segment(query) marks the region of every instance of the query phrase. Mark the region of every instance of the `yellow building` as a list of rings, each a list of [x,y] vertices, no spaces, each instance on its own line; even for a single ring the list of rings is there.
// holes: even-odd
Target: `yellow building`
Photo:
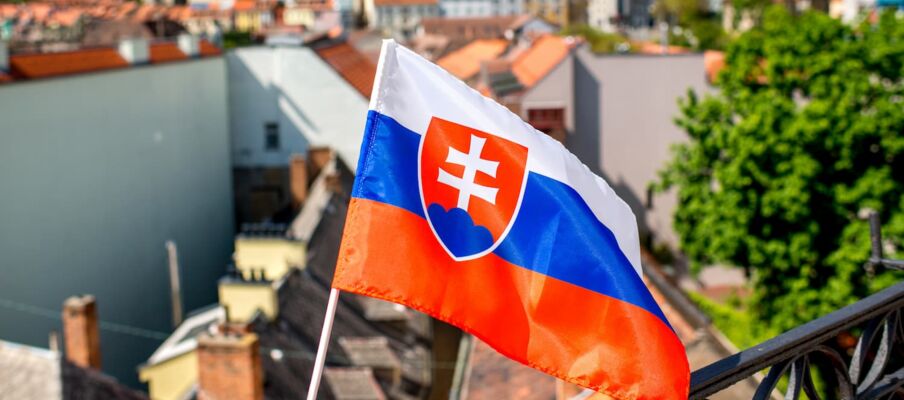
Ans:
[[[263,279],[276,280],[282,278],[292,268],[304,268],[306,256],[306,245],[303,241],[292,239],[279,235],[259,235],[243,233],[235,239],[235,251],[233,257],[235,265],[245,279],[256,278],[252,275],[263,271]]]

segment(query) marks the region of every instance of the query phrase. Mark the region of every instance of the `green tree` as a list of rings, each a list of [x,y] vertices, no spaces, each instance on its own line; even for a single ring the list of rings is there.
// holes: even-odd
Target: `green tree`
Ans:
[[[611,53],[619,51],[623,52],[627,52],[631,51],[629,42],[627,38],[617,33],[609,33],[598,30],[586,24],[569,25],[560,32],[561,35],[579,36],[584,38],[589,44],[592,51],[596,53]]]
[[[883,233],[899,258],[904,244],[904,29],[904,18],[887,11],[877,23],[850,27],[815,11],[794,17],[781,7],[767,8],[761,25],[743,34],[726,49],[726,65],[718,79],[719,93],[702,98],[693,92],[680,102],[681,113],[676,122],[688,133],[690,141],[674,148],[673,159],[661,172],[658,189],[677,187],[679,202],[673,223],[681,239],[681,248],[695,267],[721,261],[747,269],[755,286],[751,309],[759,319],[782,331],[825,314],[887,286],[903,276],[900,272],[884,271],[869,277],[862,267],[869,256],[869,227],[862,215],[867,209],[879,212],[883,222]]]

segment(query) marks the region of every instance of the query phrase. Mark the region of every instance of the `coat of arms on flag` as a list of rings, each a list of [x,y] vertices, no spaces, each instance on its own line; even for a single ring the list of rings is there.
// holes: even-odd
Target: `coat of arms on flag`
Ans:
[[[419,172],[422,204],[429,223],[434,234],[452,258],[459,261],[480,257],[495,249],[511,226],[521,201],[527,176],[525,166],[528,151],[526,147],[494,135],[434,117],[420,143]]]
[[[632,211],[602,178],[598,177],[555,140],[532,128],[509,110],[482,95],[422,57],[388,40],[383,45],[332,288],[400,303],[450,323],[478,337],[500,353],[549,374],[620,400],[649,399],[687,399],[690,369],[681,343],[642,280],[637,223]],[[337,290],[329,303],[335,311]],[[322,351],[317,354],[322,367]]]

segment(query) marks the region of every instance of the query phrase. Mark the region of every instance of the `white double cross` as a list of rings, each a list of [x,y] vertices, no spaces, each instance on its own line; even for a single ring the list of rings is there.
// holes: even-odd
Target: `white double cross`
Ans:
[[[455,176],[439,167],[438,182],[450,186],[458,191],[457,207],[467,211],[471,196],[480,198],[494,205],[498,188],[480,185],[475,182],[476,172],[481,172],[495,178],[499,162],[487,160],[479,157],[487,139],[471,135],[470,140],[470,148],[466,154],[450,146],[446,161],[448,163],[464,166],[464,172],[461,178]]]

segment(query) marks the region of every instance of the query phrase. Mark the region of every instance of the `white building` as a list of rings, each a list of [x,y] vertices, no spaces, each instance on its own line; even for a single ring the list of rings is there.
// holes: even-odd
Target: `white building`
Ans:
[[[440,6],[443,16],[451,18],[472,17],[484,17],[514,15],[520,14],[524,12],[524,0],[440,0]]]
[[[587,5],[587,17],[589,25],[604,32],[614,32],[616,29],[613,19],[618,16],[618,0],[588,0]]]
[[[268,167],[286,167],[292,154],[305,153],[310,146],[327,146],[335,148],[343,162],[352,167],[357,165],[358,146],[363,132],[368,108],[368,100],[351,86],[312,49],[305,47],[245,47],[229,52],[226,56],[228,68],[230,119],[234,167],[243,168]]]
[[[422,18],[436,17],[440,16],[441,12],[438,0],[364,0],[364,14],[368,22],[368,27],[382,30],[385,34],[404,39],[409,38],[414,35],[420,24]]]
[[[227,53],[230,114],[229,118],[232,141],[233,175],[237,209],[237,217],[240,222],[258,222],[284,209],[291,202],[289,182],[289,161],[293,154],[305,154],[311,147],[329,147],[335,150],[343,164],[355,169],[367,115],[369,88],[364,84],[355,87],[327,61],[326,57],[356,56],[360,58],[342,60],[343,65],[356,67],[370,62],[347,46],[313,50],[306,47],[245,47]],[[373,72],[360,74],[372,80]]]

